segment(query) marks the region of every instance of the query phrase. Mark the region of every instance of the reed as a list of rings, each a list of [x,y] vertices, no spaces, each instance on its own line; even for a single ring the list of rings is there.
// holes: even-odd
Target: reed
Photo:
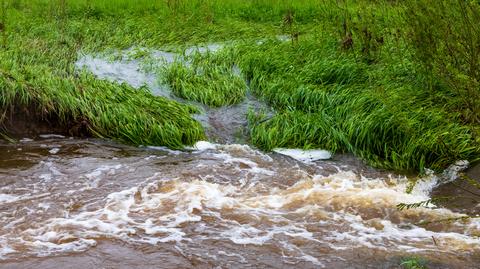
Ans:
[[[7,47],[7,29],[6,20],[7,8],[8,8],[6,0],[2,0],[1,5],[1,13],[0,30],[2,37],[2,47],[5,48]]]
[[[204,55],[196,53],[186,59],[189,64],[178,62],[167,67],[161,75],[163,79],[171,88],[174,94],[183,99],[194,101],[213,107],[218,107],[237,104],[244,100],[246,93],[247,86],[242,78],[238,75],[234,74],[233,66],[226,63],[219,63],[208,54]]]
[[[249,115],[251,143],[267,151],[275,147],[325,148],[337,152],[351,152],[376,166],[404,170],[421,171],[427,168],[442,169],[458,159],[480,160],[480,131],[476,121],[478,113],[471,109],[468,119],[460,108],[466,97],[453,89],[450,82],[462,81],[465,65],[458,65],[455,81],[443,75],[439,66],[444,61],[436,56],[430,63],[437,66],[436,72],[428,73],[409,32],[412,28],[406,18],[412,1],[349,1],[342,4],[335,0],[316,1],[242,0],[172,0],[164,1],[96,0],[49,1],[59,13],[52,13],[42,0],[31,0],[8,8],[8,32],[15,31],[15,35],[7,35],[9,49],[0,52],[0,116],[12,105],[19,106],[35,105],[37,110],[56,115],[65,123],[73,119],[86,119],[93,134],[135,144],[164,145],[177,148],[205,138],[201,126],[190,117],[196,108],[160,97],[152,96],[146,89],[136,90],[124,85],[103,81],[74,69],[78,53],[95,53],[136,47],[181,49],[197,44],[230,41],[231,49],[195,59],[196,65],[176,64],[162,71],[176,96],[213,106],[236,104],[245,98],[247,84],[252,93],[272,106],[277,114],[271,118],[253,114]],[[294,46],[276,38],[286,32],[294,41],[296,32],[302,34]],[[452,40],[468,41],[466,30],[457,33]],[[243,80],[232,72],[232,66],[240,67]],[[467,76],[468,85],[474,85],[475,76]],[[57,20],[48,14],[63,14]],[[60,35],[65,42],[58,42]]]

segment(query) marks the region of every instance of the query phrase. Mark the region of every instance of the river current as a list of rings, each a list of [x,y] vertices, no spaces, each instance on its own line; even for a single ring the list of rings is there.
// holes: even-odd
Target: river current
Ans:
[[[397,210],[398,203],[416,203],[428,200],[436,187],[455,177],[459,169],[454,165],[441,175],[430,174],[421,178],[410,193],[406,193],[411,178],[371,168],[349,155],[333,155],[324,151],[305,152],[283,149],[270,153],[263,152],[243,143],[236,135],[246,128],[245,116],[249,109],[264,109],[265,105],[249,95],[247,100],[239,105],[215,109],[203,108],[205,112],[195,117],[203,123],[211,142],[199,142],[193,147],[175,151],[160,147],[136,147],[117,144],[107,140],[71,138],[48,134],[33,138],[24,138],[15,143],[0,142],[0,268],[397,268],[405,256],[427,259],[431,268],[480,268],[480,219],[464,219],[464,214],[436,205],[405,210]],[[77,67],[86,68],[100,78],[129,84],[135,87],[148,86],[154,94],[171,97],[167,88],[156,83],[153,75],[143,70],[137,60],[108,61],[88,55],[79,59]],[[174,61],[174,54],[158,51],[152,54],[169,64]],[[218,46],[210,46],[206,49],[218,49]]]
[[[413,255],[426,258],[439,268],[475,268],[480,260],[480,246],[478,238],[480,224],[479,220],[436,221],[463,216],[444,208],[420,208],[400,211],[395,208],[398,203],[411,203],[426,200],[440,177],[433,175],[422,178],[410,194],[405,193],[409,178],[371,169],[347,155],[324,160],[302,162],[277,153],[267,154],[245,145],[199,143],[196,148],[180,151],[151,147],[131,147],[100,140],[85,140],[44,136],[35,140],[24,139],[17,144],[0,144],[0,268],[64,268],[68,264],[69,268],[218,268],[393,268],[404,257]],[[430,224],[418,224],[427,219]]]

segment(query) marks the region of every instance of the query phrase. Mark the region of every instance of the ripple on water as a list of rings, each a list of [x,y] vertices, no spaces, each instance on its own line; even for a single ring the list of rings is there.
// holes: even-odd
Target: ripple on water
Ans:
[[[463,216],[443,208],[423,208],[401,211],[395,210],[398,203],[414,203],[428,199],[432,188],[437,184],[438,177],[432,174],[424,178],[410,194],[405,193],[408,183],[408,178],[384,174],[377,178],[367,177],[347,169],[343,169],[333,160],[303,163],[275,154],[268,155],[244,145],[227,145],[200,143],[188,151],[164,151],[160,148],[135,148],[91,142],[59,139],[55,141],[62,149],[58,156],[51,156],[48,152],[37,158],[38,164],[7,175],[15,179],[14,184],[0,186],[0,226],[1,258],[7,261],[18,258],[29,260],[39,256],[48,256],[54,261],[57,255],[80,257],[77,253],[101,251],[108,244],[113,250],[118,241],[136,253],[140,251],[137,261],[140,265],[146,254],[155,252],[168,253],[181,261],[187,260],[202,264],[241,267],[245,265],[271,267],[300,265],[307,268],[355,265],[358,260],[387,263],[389,259],[415,253],[441,263],[468,266],[475,264],[480,250],[478,238],[480,224],[478,219],[420,226],[414,224],[426,220],[432,221]],[[334,165],[339,168],[328,174],[315,173],[316,167]],[[41,147],[44,142],[31,141],[31,151]],[[8,168],[0,168],[0,176],[9,172]],[[29,190],[35,190],[37,194],[28,194]],[[49,173],[50,178],[41,177]]]

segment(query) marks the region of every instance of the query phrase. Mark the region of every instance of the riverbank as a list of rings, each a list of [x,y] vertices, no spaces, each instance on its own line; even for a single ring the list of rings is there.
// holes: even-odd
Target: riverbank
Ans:
[[[0,50],[0,110],[3,115],[27,108],[41,120],[54,120],[57,127],[73,135],[78,128],[85,135],[108,138],[135,145],[159,145],[177,149],[205,139],[205,129],[192,115],[198,112],[198,107],[151,94],[148,88],[136,89],[129,85],[100,80],[87,71],[80,71],[75,65],[80,53],[102,53],[112,55],[116,52],[137,47],[180,51],[195,45],[221,42],[231,44],[215,53],[202,56],[192,72],[192,66],[180,65],[165,71],[170,75],[168,82],[178,97],[216,106],[240,103],[246,92],[244,82],[230,74],[229,67],[236,66],[252,94],[272,107],[276,114],[249,113],[249,143],[267,151],[279,147],[321,148],[335,152],[351,152],[373,166],[403,171],[423,172],[425,168],[441,170],[458,160],[474,161],[480,159],[480,143],[477,124],[465,121],[458,105],[463,100],[443,84],[431,85],[431,78],[421,69],[414,53],[398,31],[404,25],[402,4],[360,2],[346,6],[337,5],[334,0],[320,5],[311,1],[279,2],[274,1],[173,1],[165,3],[119,1],[77,1],[45,5],[35,1],[8,1],[6,25],[6,48]],[[198,70],[210,70],[209,80],[198,80]],[[227,96],[220,94],[219,85],[228,85],[233,92]],[[6,117],[2,117],[4,135],[12,131]],[[197,91],[206,87],[215,89],[203,96]],[[140,53],[136,58],[149,60]]]

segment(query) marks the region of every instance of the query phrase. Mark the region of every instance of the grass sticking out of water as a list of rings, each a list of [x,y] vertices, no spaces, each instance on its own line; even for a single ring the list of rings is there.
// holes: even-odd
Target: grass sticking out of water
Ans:
[[[165,145],[177,148],[204,138],[200,125],[189,117],[193,108],[149,94],[145,89],[135,90],[127,86],[98,80],[92,76],[78,72],[74,65],[79,51],[90,53],[139,47],[154,49],[186,47],[197,44],[235,40],[233,51],[222,51],[213,55],[192,57],[190,65],[176,64],[165,70],[167,81],[178,96],[213,106],[229,105],[241,102],[245,96],[246,86],[243,80],[232,73],[233,64],[239,66],[253,93],[267,102],[279,113],[270,120],[250,115],[251,141],[257,146],[267,150],[277,147],[323,148],[339,152],[352,152],[374,165],[396,169],[421,171],[426,167],[441,169],[459,159],[480,160],[480,131],[478,125],[462,121],[461,108],[465,99],[446,85],[431,82],[443,80],[428,75],[418,67],[418,61],[405,39],[405,12],[409,10],[408,1],[288,1],[266,0],[251,1],[233,0],[178,0],[173,8],[164,1],[128,0],[66,1],[63,10],[39,0],[27,1],[8,1],[7,26],[7,48],[0,50],[0,116],[10,107],[35,104],[41,113],[53,113],[63,121],[86,119],[92,132],[98,136],[113,138],[127,143]],[[295,32],[290,32],[283,26],[287,10],[293,16]],[[293,41],[281,42],[274,37],[287,33],[292,35]],[[149,51],[133,51],[132,58],[146,58]]]
[[[293,47],[289,44],[275,43],[266,43],[254,48],[248,46],[238,48],[237,54],[241,55],[240,65],[250,80],[255,93],[263,98],[280,113],[270,119],[250,115],[251,137],[252,142],[263,149],[269,150],[278,147],[322,148],[338,152],[352,152],[375,166],[400,170],[422,170],[426,167],[441,169],[460,159],[473,159],[478,158],[480,151],[472,128],[461,124],[455,119],[459,114],[452,113],[442,100],[449,99],[449,91],[441,87],[432,92],[427,90],[420,74],[416,74],[411,62],[407,66],[386,55],[376,64],[368,64],[352,53],[339,52],[331,39],[317,36]],[[403,56],[408,60],[408,55]]]
[[[400,266],[405,269],[428,269],[428,267],[426,265],[426,261],[420,258],[416,257],[408,257],[410,258],[406,258],[402,259]]]
[[[188,106],[160,97],[155,97],[146,89],[137,90],[129,86],[96,79],[91,75],[82,72],[73,77],[65,76],[60,72],[47,66],[33,63],[26,67],[18,64],[13,61],[5,61],[0,63],[0,113],[4,115],[12,105],[22,107],[35,106],[38,113],[45,115],[55,115],[66,126],[76,121],[85,121],[93,134],[99,137],[112,138],[119,141],[131,144],[164,145],[174,148],[182,148],[185,144],[190,145],[204,138],[203,130],[199,123],[192,119],[191,114],[196,111],[193,107]],[[21,56],[24,60],[37,58],[34,53],[26,53]],[[19,56],[8,56],[14,59]],[[0,55],[5,56],[6,52]]]
[[[208,55],[200,55],[198,52],[193,58],[191,64],[187,64],[178,62],[168,66],[162,75],[161,75],[171,88],[173,93],[177,96],[184,99],[201,103],[213,107],[219,107],[229,105],[237,104],[243,101],[245,97],[247,87],[244,80],[233,72],[233,66],[226,64],[220,64],[212,60]]]

